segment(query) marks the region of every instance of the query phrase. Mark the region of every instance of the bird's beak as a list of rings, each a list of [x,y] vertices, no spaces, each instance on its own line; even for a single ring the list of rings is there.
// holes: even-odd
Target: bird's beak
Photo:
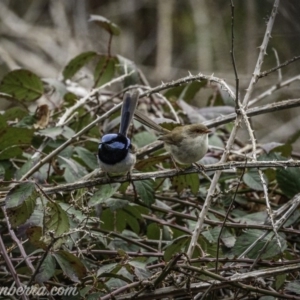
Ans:
[[[207,132],[207,134],[212,132],[212,131],[208,129],[208,130],[205,131],[206,134]]]

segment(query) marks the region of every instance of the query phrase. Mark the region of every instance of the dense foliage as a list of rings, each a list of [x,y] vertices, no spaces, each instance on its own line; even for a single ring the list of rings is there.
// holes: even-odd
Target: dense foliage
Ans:
[[[76,287],[77,296],[63,296],[62,299],[130,299],[157,299],[177,296],[186,299],[196,295],[200,299],[220,299],[236,293],[238,298],[249,299],[266,295],[271,299],[281,296],[285,299],[300,294],[298,272],[300,267],[298,238],[300,215],[298,209],[300,186],[299,162],[293,154],[293,142],[298,138],[293,136],[288,144],[272,143],[260,145],[255,150],[252,145],[236,139],[228,157],[229,164],[218,165],[231,132],[238,124],[229,122],[237,119],[236,100],[226,84],[212,76],[192,75],[151,88],[133,61],[110,53],[110,43],[106,54],[93,51],[80,53],[65,66],[61,78],[41,78],[30,70],[20,69],[9,72],[1,79],[0,94],[13,105],[0,115],[0,164],[2,207],[1,218],[1,266],[1,286],[9,286],[18,280],[28,286],[35,284],[48,287]],[[142,94],[137,107],[153,117],[158,117],[170,129],[170,119],[179,119],[182,124],[200,118],[210,128],[215,127],[209,139],[210,151],[201,162],[205,167],[204,172],[195,167],[177,170],[152,131],[135,121],[129,133],[138,150],[138,161],[131,176],[109,177],[99,171],[96,155],[102,133],[118,130],[120,105],[123,92],[138,88]],[[196,245],[190,256],[188,252],[195,227],[204,204],[215,172],[223,169],[220,178]],[[103,17],[94,15],[90,19],[110,36],[109,43],[120,34],[119,27]],[[203,88],[208,91],[205,109],[195,109],[189,104]],[[299,105],[299,101],[277,103],[280,110]],[[262,106],[257,108],[258,113],[265,113]]]

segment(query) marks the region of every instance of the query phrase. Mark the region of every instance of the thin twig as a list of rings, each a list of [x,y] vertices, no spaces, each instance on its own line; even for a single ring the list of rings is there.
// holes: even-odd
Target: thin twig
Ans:
[[[21,283],[17,273],[11,261],[10,257],[9,257],[2,239],[2,237],[0,234],[0,251],[1,255],[4,259],[7,266],[13,278],[15,283],[18,288],[22,289],[23,287]],[[23,300],[27,300],[28,299],[24,293],[21,296]]]
[[[278,90],[289,85],[295,81],[300,80],[300,75],[295,76],[287,80],[276,84],[271,87],[267,90],[250,101],[249,102],[249,106],[251,106],[256,103],[260,101],[268,96],[272,95],[274,91]]]
[[[254,72],[249,85],[245,96],[243,102],[244,109],[246,110],[251,95],[254,87],[254,85],[257,81],[257,76],[259,75],[261,67],[265,53],[270,37],[273,26],[277,12],[280,0],[275,0],[270,18],[269,18],[264,38],[260,50],[257,62],[255,67]],[[217,171],[214,176],[212,182],[208,191],[206,199],[202,210],[199,215],[198,221],[196,223],[192,238],[188,248],[187,254],[190,259],[193,254],[195,248],[197,244],[198,238],[202,229],[205,217],[213,199],[215,190],[219,180],[222,171]],[[234,143],[235,138],[242,118],[241,116],[237,116],[235,123],[222,156],[220,163],[224,163],[227,159],[231,148]]]
[[[275,71],[280,69],[283,68],[283,67],[288,65],[295,61],[299,60],[300,58],[300,56],[296,56],[292,58],[293,59],[288,60],[281,64],[277,66],[266,71],[262,72],[258,75],[258,78],[261,78],[266,76],[273,72],[275,72]]]

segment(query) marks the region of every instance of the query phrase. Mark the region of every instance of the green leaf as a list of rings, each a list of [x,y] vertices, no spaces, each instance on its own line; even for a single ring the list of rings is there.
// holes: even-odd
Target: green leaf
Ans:
[[[164,260],[166,261],[170,261],[174,254],[180,253],[184,251],[184,247],[188,244],[190,240],[190,236],[184,235],[176,239],[171,242],[166,248],[164,252]]]
[[[272,258],[282,252],[287,248],[287,244],[283,234],[279,233],[279,238],[281,245],[282,249],[280,249],[278,243],[277,245],[277,240],[273,232],[270,232],[265,238],[256,243],[252,250],[247,254],[248,259],[249,258],[255,259],[259,253],[260,253],[266,242],[268,242],[268,244],[261,256],[262,259]],[[250,229],[243,233],[238,237],[236,242],[233,248],[233,253],[237,256],[241,254],[261,236],[264,232],[260,230]],[[268,240],[273,237],[271,241]]]
[[[114,76],[115,73],[115,69],[117,61],[116,57],[100,56],[100,58],[96,66],[94,73],[94,82],[95,80],[94,86],[97,87],[101,86],[106,83],[112,80]]]
[[[39,98],[43,95],[44,91],[43,83],[39,77],[30,71],[23,69],[19,69],[21,70],[16,70],[12,71],[5,75],[0,84],[0,92],[2,92],[10,95],[14,98],[20,101],[33,101]]]
[[[279,153],[282,157],[283,155],[284,159],[291,156],[292,148],[291,144],[285,144],[273,142],[272,142],[270,143],[269,143],[261,145],[261,146],[267,154],[274,153]]]
[[[35,184],[30,182],[26,182],[24,183],[18,184],[11,189],[8,193],[5,199],[8,217],[13,228],[25,223],[26,221],[31,215],[33,213],[38,195],[35,189]]]
[[[0,165],[0,180],[3,180],[5,177],[5,168],[1,163]]]
[[[152,180],[145,180],[143,181],[136,181],[133,183],[137,192],[141,199],[147,206],[151,206],[155,201],[154,194],[154,184]]]
[[[77,147],[74,148],[74,150],[78,155],[83,162],[91,169],[95,169],[95,168],[98,164],[97,162],[96,155],[91,152],[88,150],[82,147],[77,146]]]
[[[112,183],[114,184],[109,184],[101,185],[100,187],[94,194],[90,199],[88,203],[89,206],[93,206],[98,204],[103,203],[108,199],[117,191],[120,186],[120,184],[118,183]]]
[[[118,26],[109,20],[102,16],[98,15],[91,15],[89,21],[94,22],[109,33],[110,35],[114,35],[118,36],[120,34],[120,30]]]
[[[193,99],[200,89],[207,86],[207,80],[206,80],[199,81],[195,81],[188,84],[187,84],[181,92],[179,96],[179,98],[184,100],[187,102],[191,101]]]
[[[71,253],[66,251],[62,251],[55,252],[53,255],[55,258],[60,267],[64,273],[64,275],[74,282],[76,282],[80,283],[80,279],[82,279],[86,274],[86,269],[85,267],[79,258],[75,256]]]
[[[6,208],[12,208],[20,206],[23,203],[29,198],[32,197],[36,197],[37,194],[35,190],[35,184],[31,182],[26,182],[15,185],[11,190],[10,190],[6,196]]]
[[[134,273],[138,279],[139,280],[144,280],[150,278],[152,274],[151,273],[147,268],[147,264],[139,261],[132,260],[127,263],[134,268]]]
[[[198,174],[194,173],[195,174],[188,174],[184,176],[186,176],[186,180],[188,184],[189,188],[190,186],[191,191],[194,195],[198,195],[197,194],[199,191],[200,183]]]
[[[283,285],[286,279],[287,275],[285,272],[284,274],[280,274],[275,277],[276,278],[275,283],[275,290],[277,290],[278,291]]]
[[[96,56],[97,56],[97,53],[92,51],[87,51],[89,52],[84,52],[73,58],[66,66],[63,71],[63,74],[64,80],[71,78],[85,65],[92,59]]]
[[[34,279],[40,284],[48,280],[54,275],[56,266],[56,262],[54,257],[49,253],[48,253],[45,259],[42,263],[38,273],[36,275]]]
[[[157,140],[157,136],[154,133],[146,131],[142,131],[142,132],[135,134],[132,140],[132,143],[136,145],[139,148],[143,147]]]
[[[69,182],[74,182],[79,179],[86,175],[87,173],[86,169],[81,165],[75,161],[76,160],[66,158],[60,155],[59,157],[58,155],[58,159],[60,166],[61,169],[64,169],[64,173],[63,175],[66,181]]]
[[[123,84],[124,88],[129,86],[131,85],[135,85],[140,83],[139,71],[137,67],[134,62],[123,57],[119,55],[117,55],[118,63],[119,67],[118,69],[121,74],[121,75],[126,74],[133,72],[132,74],[125,77],[124,82]]]
[[[172,185],[178,194],[179,194],[186,188],[190,188],[193,194],[197,194],[199,190],[200,184],[199,178],[198,174],[194,173],[196,174],[191,174],[175,176],[171,179]]]
[[[57,202],[48,202],[47,205],[47,209],[45,219],[45,229],[49,231],[54,231],[55,235],[58,236],[68,231],[70,227],[69,224],[69,219],[67,214]]]
[[[160,238],[161,227],[156,223],[150,223],[152,224],[148,225],[147,230],[147,237],[148,239],[159,240]]]
[[[164,96],[168,99],[178,99],[185,88],[186,86],[184,85],[180,85],[182,86],[178,86],[170,88],[164,93]]]
[[[277,169],[276,172],[276,177],[279,187],[282,191],[287,197],[291,198],[295,195],[300,192],[300,169],[298,168],[288,168],[284,169]]]
[[[123,218],[133,231],[137,234],[140,232],[140,228],[139,223],[135,217],[123,210],[119,210],[118,213],[118,217]]]
[[[13,107],[6,110],[3,116],[6,122],[7,121],[14,121],[23,119],[24,117],[28,115],[28,113],[24,108],[18,107]]]
[[[120,264],[114,263],[109,263],[111,264],[106,264],[101,266],[97,271],[97,277],[98,277],[105,273],[111,273],[115,274],[120,270],[122,266]]]
[[[104,199],[103,204],[107,207],[111,209],[111,211],[114,211],[126,207],[129,203],[130,202],[124,199],[116,199],[110,198],[105,200]]]
[[[4,117],[0,115],[0,160],[4,160],[22,155],[23,151],[22,152],[22,147],[28,147],[31,143],[33,137],[34,131],[33,129],[11,127],[7,127]]]
[[[244,183],[249,187],[254,190],[261,191],[263,191],[263,185],[261,181],[260,177],[257,171],[251,170],[250,171],[245,174],[244,173],[243,179]],[[264,175],[263,174],[266,183],[268,186],[268,180],[266,176]]]
[[[113,212],[109,209],[105,209],[102,213],[100,218],[101,222],[101,228],[108,230],[113,230],[118,232],[122,232],[126,227],[126,220],[121,216],[120,211],[122,210],[117,210]]]
[[[218,240],[221,230],[221,228],[220,227],[216,227],[203,232],[202,231],[202,235],[211,243],[216,243]],[[229,248],[233,247],[236,241],[236,239],[227,228],[223,228],[222,233],[221,240],[225,246]]]
[[[50,128],[46,128],[38,131],[38,134],[42,136],[44,136],[54,139],[63,133],[64,129],[63,127],[48,127]]]
[[[47,249],[47,244],[41,239],[43,235],[43,232],[42,227],[38,226],[32,226],[26,230],[26,234],[31,244],[32,244],[37,248],[41,248],[45,250]]]
[[[289,282],[285,287],[285,290],[296,294],[300,295],[300,281],[298,280],[297,280]]]

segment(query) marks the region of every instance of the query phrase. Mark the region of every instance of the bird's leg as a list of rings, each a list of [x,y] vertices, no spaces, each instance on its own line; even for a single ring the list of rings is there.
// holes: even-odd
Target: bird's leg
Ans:
[[[194,166],[200,171],[204,171],[205,173],[206,169],[205,166],[202,164],[197,163],[193,163]]]
[[[182,169],[177,166],[176,162],[171,154],[170,155],[172,162],[178,173],[182,171],[184,170]]]

